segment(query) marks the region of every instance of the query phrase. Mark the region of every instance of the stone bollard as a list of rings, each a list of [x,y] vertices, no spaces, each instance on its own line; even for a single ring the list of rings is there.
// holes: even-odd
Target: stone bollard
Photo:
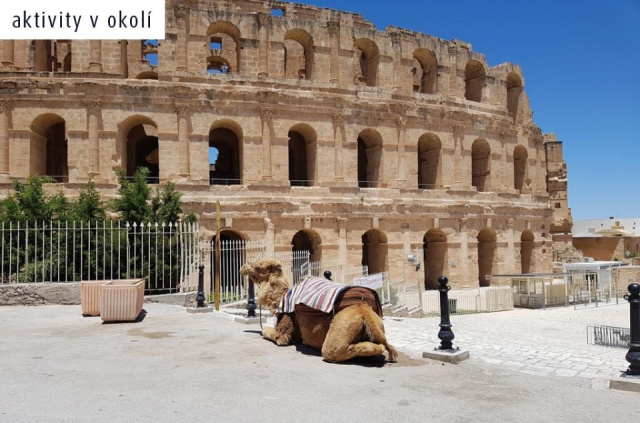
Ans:
[[[196,299],[197,303],[197,308],[202,308],[206,307],[205,303],[204,286],[204,270],[205,266],[200,265],[199,268],[198,291]]]
[[[625,358],[630,364],[626,372],[627,376],[640,376],[640,284],[634,283],[629,285],[628,289],[630,294],[629,294],[624,297],[630,304],[630,331],[631,337],[629,345],[629,350]]]

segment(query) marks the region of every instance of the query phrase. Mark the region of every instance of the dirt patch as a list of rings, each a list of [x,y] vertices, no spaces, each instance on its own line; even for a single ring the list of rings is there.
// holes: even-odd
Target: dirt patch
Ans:
[[[132,329],[127,332],[128,335],[133,336],[141,336],[150,339],[159,339],[170,338],[175,332],[146,332],[140,329]]]

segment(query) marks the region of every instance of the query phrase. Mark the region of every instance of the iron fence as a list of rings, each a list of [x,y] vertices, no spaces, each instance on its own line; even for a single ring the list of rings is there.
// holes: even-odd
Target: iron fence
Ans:
[[[628,328],[615,327],[602,325],[587,326],[587,341],[589,344],[609,347],[624,348],[629,348],[629,343],[631,339],[630,329]]]
[[[173,293],[190,290],[197,284],[197,268],[201,257],[198,240],[199,226],[195,223],[152,223],[132,224],[112,221],[72,222],[51,221],[47,222],[3,222],[0,226],[0,283],[30,283],[75,282],[86,280],[105,280],[139,278],[148,277],[146,293],[151,294]]]

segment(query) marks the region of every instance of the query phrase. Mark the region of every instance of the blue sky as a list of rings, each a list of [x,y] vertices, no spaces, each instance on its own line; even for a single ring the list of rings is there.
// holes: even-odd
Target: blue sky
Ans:
[[[507,61],[522,65],[525,81],[525,88],[534,112],[534,121],[546,133],[555,133],[563,143],[569,174],[569,200],[574,219],[621,217],[640,217],[640,0],[579,1],[563,0],[516,1],[490,0],[481,2],[464,0],[446,1],[403,0],[390,3],[386,0],[315,0],[304,3],[358,13],[381,29],[392,25],[437,36],[447,40],[455,38],[471,43],[474,50],[484,54],[491,67]]]

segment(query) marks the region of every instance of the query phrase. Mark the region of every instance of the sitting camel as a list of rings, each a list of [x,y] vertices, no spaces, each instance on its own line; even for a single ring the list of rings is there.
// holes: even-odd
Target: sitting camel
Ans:
[[[258,286],[257,303],[277,316],[276,328],[264,328],[263,337],[274,342],[281,347],[302,341],[305,345],[321,350],[323,359],[328,362],[341,362],[357,357],[376,356],[388,351],[390,361],[396,361],[397,355],[396,349],[387,342],[382,321],[382,309],[376,292],[364,287],[338,285],[322,278],[309,278],[292,288],[283,274],[281,264],[274,260],[266,260],[253,264],[245,264],[241,269],[241,274],[250,277]],[[310,307],[314,293],[324,302],[320,310]],[[329,284],[333,285],[333,290],[317,294],[317,289],[330,289]]]

